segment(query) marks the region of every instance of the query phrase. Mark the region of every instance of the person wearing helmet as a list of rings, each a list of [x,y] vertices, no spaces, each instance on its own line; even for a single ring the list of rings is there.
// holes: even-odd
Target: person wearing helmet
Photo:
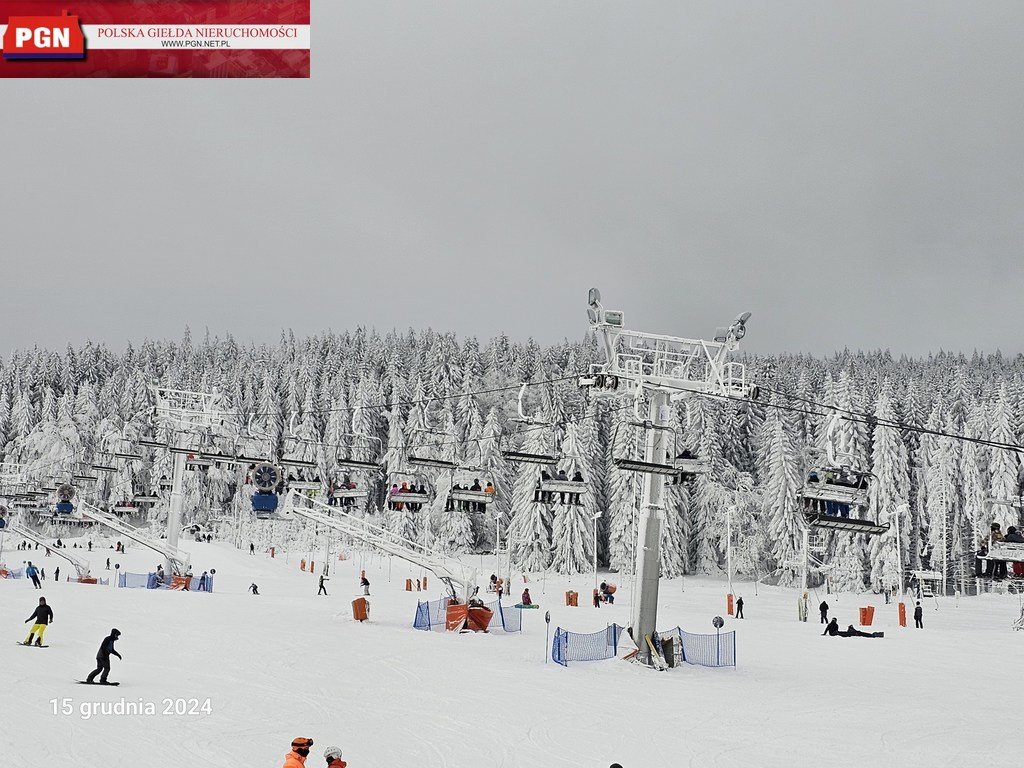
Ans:
[[[97,654],[97,668],[87,676],[86,682],[92,684],[98,674],[100,677],[100,684],[107,684],[107,680],[110,670],[110,659],[111,655],[115,656],[120,659],[122,659],[121,655],[114,649],[114,644],[119,638],[121,633],[118,629],[113,628],[109,636],[104,639]]]
[[[283,768],[303,768],[307,757],[314,742],[312,739],[304,737],[297,737],[292,741],[290,752],[286,754]]]
[[[347,762],[341,759],[342,757],[342,752],[340,748],[335,746],[327,748],[323,754],[327,764],[327,768],[347,768]]]

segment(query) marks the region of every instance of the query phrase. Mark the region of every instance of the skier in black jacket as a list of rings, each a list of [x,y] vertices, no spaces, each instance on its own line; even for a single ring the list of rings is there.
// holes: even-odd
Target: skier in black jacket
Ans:
[[[827,602],[823,600],[819,607],[819,610],[821,615],[821,619],[820,623],[824,624],[828,624],[828,616],[829,606]]]
[[[38,646],[42,646],[43,637],[48,626],[53,620],[53,614],[52,610],[46,603],[46,599],[40,596],[38,606],[24,623],[33,622],[31,629],[23,644],[29,646],[32,642],[33,635],[36,635],[35,644]]]
[[[89,674],[86,680],[87,683],[92,683],[97,675],[100,675],[100,684],[106,684],[108,675],[110,671],[110,659],[111,655],[115,656],[120,659],[122,659],[121,655],[114,649],[114,643],[119,639],[121,632],[115,628],[111,630],[110,635],[104,639],[97,654],[97,668]]]
[[[923,628],[923,610],[920,601],[916,601],[916,606],[914,612],[915,628]]]

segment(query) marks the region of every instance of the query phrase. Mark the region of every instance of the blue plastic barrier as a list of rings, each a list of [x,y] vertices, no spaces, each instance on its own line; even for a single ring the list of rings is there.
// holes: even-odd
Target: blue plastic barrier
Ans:
[[[443,630],[446,622],[446,614],[449,601],[448,597],[433,601],[418,601],[413,625],[415,629],[425,630],[438,629]]]

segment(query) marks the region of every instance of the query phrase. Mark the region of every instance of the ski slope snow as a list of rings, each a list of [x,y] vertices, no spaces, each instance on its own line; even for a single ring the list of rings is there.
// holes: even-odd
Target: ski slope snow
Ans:
[[[737,669],[685,667],[661,673],[617,660],[559,666],[549,661],[543,613],[550,608],[554,625],[585,632],[629,621],[629,583],[620,584],[616,606],[565,608],[561,595],[570,585],[589,595],[591,578],[531,577],[531,591],[542,610],[526,612],[522,635],[421,632],[411,628],[417,598],[440,597],[439,584],[422,594],[404,592],[405,578],[418,575],[401,562],[357,552],[331,566],[328,597],[317,596],[317,575],[300,571],[297,553],[252,556],[225,543],[184,543],[197,573],[216,567],[216,593],[202,594],[45,582],[41,593],[24,580],[0,580],[0,625],[11,641],[22,640],[39,594],[46,595],[56,615],[44,650],[0,643],[0,683],[5,699],[0,751],[8,765],[66,764],[84,768],[280,765],[292,737],[309,736],[316,742],[308,766],[320,766],[323,746],[341,745],[351,768],[376,766],[604,768],[615,761],[624,766],[961,766],[976,762],[1007,763],[1021,754],[1014,713],[1024,635],[1009,628],[1019,613],[1018,597],[1006,595],[927,602],[923,630],[897,628],[897,609],[874,596],[828,596],[841,624],[855,623],[857,606],[876,605],[875,628],[885,630],[885,639],[822,638],[816,607],[822,596],[811,594],[811,621],[796,621],[796,590],[738,584],[748,619],[725,621],[737,633]],[[725,614],[724,583],[710,579],[664,580],[661,591],[660,626],[712,633],[712,617]],[[75,685],[91,670],[98,644],[113,626],[123,632],[110,679],[123,682],[119,689]],[[95,574],[104,575],[105,557],[135,573],[153,569],[160,558],[134,546],[122,555],[100,546],[91,555]],[[361,568],[372,581],[370,623],[353,622],[350,605]],[[36,551],[12,552],[8,540],[3,557],[10,567],[30,558],[50,573],[59,562]],[[192,714],[162,714],[166,701],[191,700],[209,708]],[[494,564],[473,557],[484,580]],[[120,702],[138,711],[103,710]],[[247,593],[255,581],[262,595]]]

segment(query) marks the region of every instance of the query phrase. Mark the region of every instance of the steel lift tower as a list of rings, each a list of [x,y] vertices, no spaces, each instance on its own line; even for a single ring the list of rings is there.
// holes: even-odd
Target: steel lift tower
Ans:
[[[167,527],[168,552],[173,554],[177,549],[183,509],[183,478],[187,456],[190,450],[186,444],[190,434],[223,427],[238,419],[219,409],[220,396],[215,389],[212,393],[179,390],[158,386],[154,390],[156,401],[156,418],[168,431],[174,444],[170,446],[173,457],[172,487]],[[168,553],[165,558],[165,569],[168,574],[177,573],[178,564]]]
[[[639,523],[636,568],[638,577],[630,625],[633,638],[640,650],[639,658],[647,664],[653,663],[645,639],[656,631],[660,568],[660,540],[664,515],[663,496],[665,477],[679,472],[674,457],[669,456],[671,402],[697,394],[745,400],[757,399],[757,388],[746,382],[744,365],[726,360],[745,334],[750,312],[743,313],[727,328],[718,328],[713,342],[626,330],[622,311],[606,310],[601,303],[600,291],[593,287],[589,294],[588,315],[591,327],[603,344],[604,362],[592,365],[588,374],[580,377],[579,384],[595,395],[633,395],[638,406],[645,395],[649,401],[648,417],[641,424],[647,429],[644,462],[618,461],[618,467],[645,473],[645,479]]]

